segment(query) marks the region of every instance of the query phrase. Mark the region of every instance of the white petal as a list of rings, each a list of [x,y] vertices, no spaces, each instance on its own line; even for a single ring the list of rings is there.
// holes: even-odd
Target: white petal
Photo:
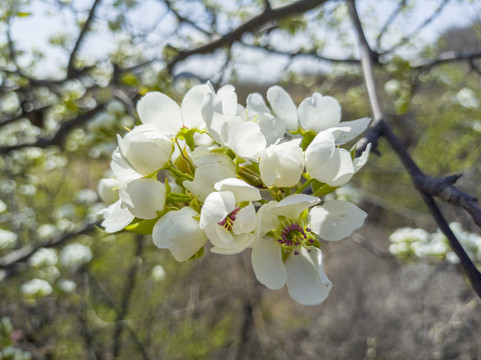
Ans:
[[[231,116],[235,116],[237,111],[237,96],[235,92],[235,88],[231,85],[226,85],[218,90],[217,94],[222,100],[222,110],[224,115]]]
[[[253,93],[249,94],[246,100],[246,107],[249,117],[251,112],[258,113],[270,113],[270,111],[264,101],[263,96],[258,93]]]
[[[249,205],[239,210],[236,216],[236,218],[233,224],[232,231],[237,235],[254,231],[256,224],[256,214],[255,209],[252,203],[249,203]]]
[[[341,108],[336,99],[328,96],[323,96],[318,93],[314,93],[312,97],[309,97],[302,101],[298,110],[299,120],[301,127],[307,130],[311,130],[318,132],[338,125],[341,118]]]
[[[256,215],[256,223],[255,234],[257,239],[261,238],[268,232],[277,228],[280,223],[277,215],[273,213],[273,208],[277,205],[277,201],[271,201],[261,206]]]
[[[119,147],[121,154],[135,170],[144,175],[148,175],[160,169],[169,161],[174,149],[173,145],[169,139],[158,131],[153,125],[141,125],[136,127],[123,138],[118,137]]]
[[[198,85],[191,88],[185,95],[182,101],[181,108],[183,123],[186,127],[190,128],[205,129],[205,124],[201,112],[201,108],[205,94],[209,93],[209,87],[206,85]]]
[[[252,248],[251,259],[252,264],[257,280],[270,289],[280,289],[285,285],[287,277],[285,266],[282,259],[281,247],[274,241],[276,240],[260,238],[254,244]]]
[[[228,178],[217,182],[214,186],[214,188],[219,191],[229,191],[233,193],[237,202],[246,201],[255,201],[261,199],[261,195],[259,190],[255,187],[250,185],[244,181],[240,179],[236,178]]]
[[[181,110],[176,102],[166,95],[159,92],[149,92],[138,101],[137,106],[137,111],[143,124],[151,124],[157,127],[162,134],[169,136],[176,134],[182,126]]]
[[[299,144],[301,139],[296,139],[276,145],[272,145],[260,154],[259,167],[261,178],[266,186],[287,187],[295,186],[298,183],[304,168],[304,154]]]
[[[369,155],[371,147],[371,143],[369,143],[366,147],[366,148],[361,155],[361,156],[354,159],[353,162],[354,171],[355,173],[361,169],[367,162]]]
[[[318,248],[311,247],[309,253],[305,248],[301,248],[300,255],[292,255],[286,260],[287,280],[287,285],[290,296],[296,301],[303,305],[316,305],[322,303],[327,297],[330,291],[332,284],[323,271],[322,254]]]
[[[339,133],[336,137],[336,144],[341,145],[350,141],[355,138],[363,132],[368,126],[371,120],[371,119],[367,117],[351,121],[342,122],[338,125],[349,128],[349,132],[343,132]]]
[[[309,207],[315,205],[321,201],[316,197],[304,194],[293,194],[283,199],[277,203],[272,211],[274,214],[281,215],[285,216],[289,218],[294,219],[304,210]]]
[[[208,195],[202,207],[200,219],[200,227],[204,229],[212,225],[218,224],[220,222],[231,212],[235,209],[235,198],[233,193],[228,191],[224,191],[222,192],[213,192]]]
[[[313,140],[306,149],[305,154],[305,159],[306,163],[307,171],[310,172],[309,168],[315,167],[320,163],[328,161],[332,156],[335,150],[335,137],[331,130],[327,130],[325,131],[319,132]]]
[[[160,218],[154,227],[152,236],[154,244],[160,248],[168,248],[175,259],[180,262],[190,259],[208,240],[203,230],[199,228],[198,221],[193,218],[199,214],[189,206],[176,211],[170,211]]]
[[[113,233],[119,231],[123,229],[133,221],[134,216],[127,208],[123,208],[120,200],[117,201],[101,211],[102,216],[103,215],[104,219],[101,225],[107,233]]]
[[[111,167],[112,171],[117,179],[122,183],[134,179],[142,177],[142,174],[138,173],[136,170],[132,169],[129,165],[124,159],[120,153],[119,147],[112,153]]]
[[[236,235],[232,238],[235,238],[235,243],[233,246],[224,248],[215,246],[211,249],[211,252],[222,254],[230,255],[237,254],[241,252],[250,246],[251,246],[255,239],[254,234],[250,233]]]
[[[138,218],[145,219],[152,219],[157,217],[157,212],[162,211],[165,205],[166,192],[165,185],[159,181],[151,178],[142,178],[129,181],[122,186],[120,190],[120,197],[124,205],[126,205],[130,212]]]
[[[117,179],[109,178],[102,178],[99,182],[97,191],[101,199],[107,204],[111,204],[115,202],[119,199],[119,187],[120,183]]]
[[[225,145],[232,149],[238,156],[248,158],[253,158],[256,154],[265,149],[266,145],[266,138],[262,133],[258,124],[251,122],[245,122],[239,117],[234,117],[227,120],[227,140],[224,145]]]
[[[312,177],[319,181],[326,183],[331,186],[340,186],[345,184],[352,178],[354,171],[351,155],[347,150],[340,148],[335,148],[331,158],[323,162],[317,160],[316,156],[310,154],[310,157],[306,157],[306,169]]]
[[[269,114],[259,114],[255,121],[259,126],[262,132],[266,139],[268,145],[276,144],[283,139],[286,131],[286,127],[285,122],[281,119],[273,116]]]
[[[288,130],[292,130],[297,129],[298,125],[298,120],[297,109],[292,99],[288,93],[284,89],[279,86],[272,86],[267,91],[267,98],[274,113],[277,117],[283,120]]]
[[[337,200],[329,200],[323,206],[314,207],[310,212],[310,217],[311,229],[324,240],[331,241],[335,241],[343,239],[349,236],[354,231],[360,228],[363,224],[367,214],[355,205],[349,202]]]

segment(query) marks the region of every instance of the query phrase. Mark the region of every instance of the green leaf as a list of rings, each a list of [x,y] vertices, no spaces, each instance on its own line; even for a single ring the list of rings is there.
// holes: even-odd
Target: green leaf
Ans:
[[[17,16],[21,18],[23,18],[31,16],[32,14],[28,12],[17,12],[16,15]]]
[[[204,247],[200,248],[188,261],[191,260],[200,259],[204,254]]]
[[[318,197],[326,195],[334,191],[339,187],[333,187],[327,184],[315,180],[311,183],[312,191],[313,189],[313,194],[311,195]]]

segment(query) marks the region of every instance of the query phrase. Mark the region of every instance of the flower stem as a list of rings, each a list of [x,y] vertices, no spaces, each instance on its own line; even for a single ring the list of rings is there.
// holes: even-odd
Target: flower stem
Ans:
[[[173,167],[172,163],[170,163],[164,168],[167,170],[171,172],[171,173],[179,178],[182,178],[191,181],[195,180],[194,179],[193,177],[180,171],[174,166]]]

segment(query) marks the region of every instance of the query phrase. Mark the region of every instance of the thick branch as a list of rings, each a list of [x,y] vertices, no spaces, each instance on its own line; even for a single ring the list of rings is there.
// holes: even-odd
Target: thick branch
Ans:
[[[67,77],[69,78],[75,76],[75,69],[74,64],[78,52],[87,32],[88,32],[95,13],[97,7],[101,0],[95,0],[90,11],[88,17],[81,30],[78,37],[70,56],[67,67]]]
[[[31,142],[22,143],[10,146],[0,147],[0,154],[6,154],[19,149],[28,147],[32,147],[45,148],[49,146],[55,145],[62,146],[64,143],[66,137],[73,129],[82,125],[104,109],[105,104],[101,104],[97,106],[97,107],[78,116],[62,123],[59,128],[53,136],[43,137]]]
[[[16,264],[27,260],[37,251],[41,248],[45,248],[54,247],[58,246],[79,235],[88,233],[97,227],[99,223],[86,223],[80,227],[76,230],[62,234],[58,236],[38,244],[34,245],[29,245],[14,251],[0,258],[0,269],[10,268]]]
[[[348,2],[350,13],[358,38],[361,50],[363,70],[364,76],[372,110],[375,118],[373,125],[375,130],[373,132],[377,137],[381,136],[385,137],[400,159],[411,177],[416,189],[420,192],[421,196],[440,229],[447,237],[452,249],[460,259],[462,267],[477,295],[481,298],[481,274],[468,256],[449,226],[432,196],[434,195],[439,196],[442,192],[446,198],[451,193],[446,191],[457,179],[457,177],[448,177],[443,180],[430,178],[422,172],[404,148],[402,144],[385,121],[383,112],[381,108],[376,89],[375,79],[373,73],[372,52],[367,41],[356,9],[354,0],[349,0]],[[476,199],[466,196],[467,201],[473,206],[479,207],[472,202]],[[443,183],[442,186],[434,186],[435,183]],[[460,191],[456,189],[456,194],[460,196]],[[436,192],[432,194],[427,191]]]
[[[247,33],[252,33],[259,29],[262,26],[268,23],[278,21],[284,18],[303,13],[329,1],[327,0],[300,0],[288,5],[272,9],[270,7],[266,6],[263,12],[249,20],[230,32],[224,35],[218,39],[206,44],[190,50],[181,51],[172,59],[168,65],[168,69],[172,72],[176,64],[193,55],[210,53],[222,47],[231,45],[235,42],[240,40],[243,35]]]

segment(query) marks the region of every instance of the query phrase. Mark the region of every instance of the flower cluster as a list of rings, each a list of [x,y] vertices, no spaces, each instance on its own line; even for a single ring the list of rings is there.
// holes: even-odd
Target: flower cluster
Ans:
[[[392,254],[398,257],[408,260],[427,260],[431,262],[441,262],[445,261],[457,265],[460,261],[456,254],[452,251],[446,236],[438,229],[435,233],[431,233],[419,228],[415,229],[411,228],[399,228],[390,237],[391,244],[389,249]],[[449,226],[470,258],[477,263],[481,263],[481,236],[475,233],[470,233],[464,230],[459,222],[452,222]]]
[[[118,148],[114,151],[111,164],[112,178],[101,179],[98,193],[109,206],[102,211],[104,218],[102,226],[110,233],[124,229],[151,235],[155,246],[169,250],[177,261],[184,261],[202,256],[206,243],[212,252],[220,254],[237,254],[251,247],[252,263],[257,279],[270,289],[278,289],[286,285],[292,298],[304,305],[319,304],[326,298],[332,285],[323,270],[323,260],[320,248],[322,241],[335,241],[345,238],[362,225],[367,214],[350,202],[338,200],[321,201],[321,197],[346,184],[367,161],[369,148],[359,157],[341,146],[354,139],[366,129],[370,120],[366,118],[341,123],[341,107],[334,98],[316,93],[306,99],[297,107],[287,92],[277,85],[267,90],[268,107],[260,93],[249,94],[245,108],[238,103],[234,87],[228,84],[217,91],[209,83],[193,87],[186,94],[180,106],[169,97],[159,92],[149,92],[136,104],[141,123],[122,137],[118,135]],[[311,189],[312,195],[304,194]]]

